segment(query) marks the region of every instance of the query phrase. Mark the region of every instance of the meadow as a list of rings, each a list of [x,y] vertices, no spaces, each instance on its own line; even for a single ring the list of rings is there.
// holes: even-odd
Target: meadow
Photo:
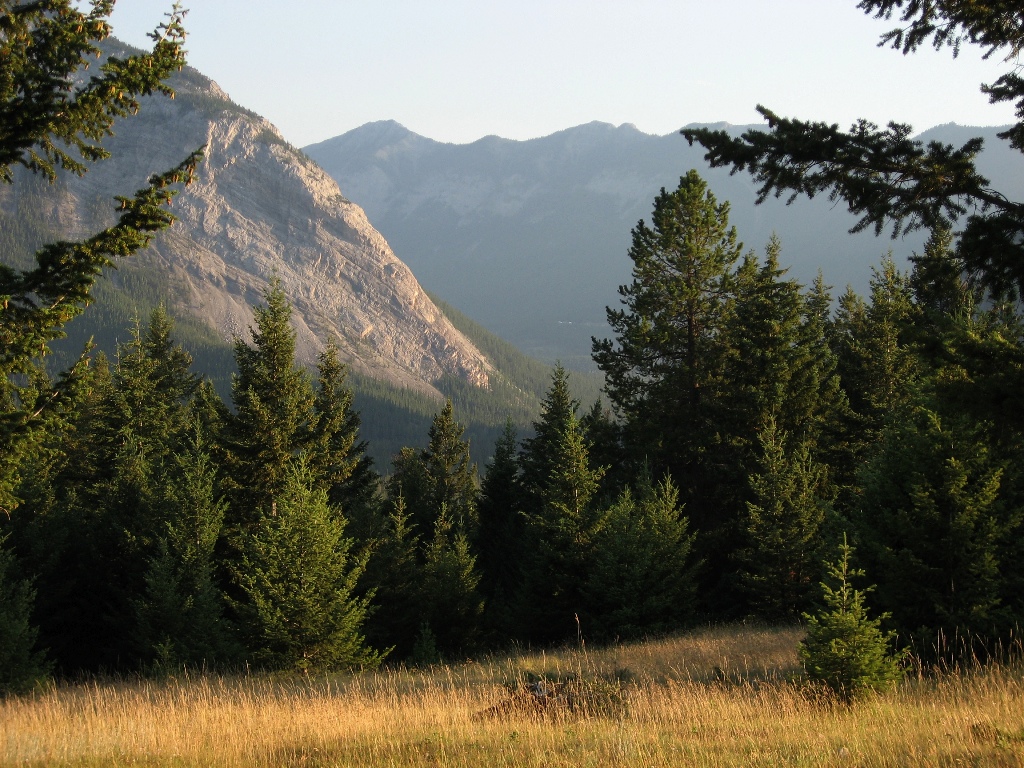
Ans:
[[[302,678],[257,675],[223,676],[181,674],[160,680],[94,681],[86,684],[58,685],[0,703],[0,766],[513,766],[939,766],[1024,766],[1024,666],[1014,661],[928,676],[912,672],[898,688],[845,707],[803,683],[796,652],[800,628],[707,628],[676,637],[597,649],[581,648],[503,656],[426,669],[394,668],[348,675]],[[564,693],[545,708],[529,693],[540,685]]]

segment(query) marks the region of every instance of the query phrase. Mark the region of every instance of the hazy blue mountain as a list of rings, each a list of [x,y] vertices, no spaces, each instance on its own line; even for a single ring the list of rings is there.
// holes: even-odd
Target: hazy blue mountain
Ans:
[[[755,206],[756,190],[749,176],[707,169],[700,148],[691,148],[679,134],[651,136],[628,124],[619,126],[595,122],[523,142],[490,136],[465,145],[444,144],[418,135],[392,120],[368,124],[303,150],[336,180],[346,197],[357,203],[426,288],[534,356],[578,366],[589,364],[590,335],[607,335],[604,307],[618,304],[617,286],[630,280],[630,231],[640,218],[647,218],[660,187],[675,188],[681,175],[694,167],[706,178],[718,198],[732,203],[731,219],[747,247],[761,250],[773,231],[783,240],[783,260],[801,282],[810,282],[820,268],[838,293],[848,284],[864,291],[871,269],[891,249],[899,259],[920,248],[923,237],[894,240],[869,233],[847,234],[855,219],[826,199],[798,200],[788,207],[782,199]],[[987,138],[981,166],[1000,191],[1024,199],[1024,160],[994,136],[999,129],[946,125],[932,129],[921,136],[958,144],[977,134]],[[737,134],[750,126],[721,126]]]

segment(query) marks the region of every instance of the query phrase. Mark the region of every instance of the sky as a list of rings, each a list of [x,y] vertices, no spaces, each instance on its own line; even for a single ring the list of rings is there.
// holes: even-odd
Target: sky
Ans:
[[[595,120],[616,124],[631,123],[644,132],[663,135],[695,122],[761,123],[754,107],[760,103],[785,116],[839,123],[844,129],[860,117],[882,124],[895,119],[921,131],[938,124],[1001,125],[1014,121],[1012,105],[990,105],[978,85],[994,80],[1009,67],[998,55],[985,62],[977,49],[966,47],[958,57],[926,47],[909,56],[877,45],[880,35],[897,24],[865,16],[850,0],[223,0],[186,0],[189,63],[217,82],[239,104],[271,120],[291,143],[300,147],[339,135],[368,122],[393,118],[415,132],[442,142],[467,143],[491,134],[522,141]],[[118,0],[111,20],[116,37],[141,47],[174,0]]]

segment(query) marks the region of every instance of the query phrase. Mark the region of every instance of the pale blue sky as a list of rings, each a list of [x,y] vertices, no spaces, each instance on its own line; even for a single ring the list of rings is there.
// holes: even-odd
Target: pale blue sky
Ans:
[[[882,123],[894,118],[922,130],[937,124],[997,125],[1013,121],[1011,106],[991,107],[977,86],[995,79],[1008,66],[996,58],[984,63],[976,49],[965,49],[955,61],[949,51],[923,50],[909,57],[876,46],[880,34],[896,24],[866,17],[850,0],[516,0],[188,0],[189,62],[219,83],[236,102],[272,120],[292,143],[302,146],[338,135],[369,121],[394,118],[416,132],[438,140],[465,143],[489,134],[523,140],[594,120],[633,124],[647,133],[666,134],[692,122],[756,123],[755,105],[760,102],[784,115],[849,124],[860,116]],[[113,21],[116,36],[141,46],[173,0],[118,0]]]

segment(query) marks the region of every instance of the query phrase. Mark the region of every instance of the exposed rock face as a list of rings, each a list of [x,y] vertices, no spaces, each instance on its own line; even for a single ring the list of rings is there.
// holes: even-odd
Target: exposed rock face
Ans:
[[[310,364],[329,338],[334,338],[347,362],[359,372],[422,391],[435,391],[432,385],[446,375],[486,388],[491,367],[481,352],[448,322],[428,298],[407,266],[396,257],[383,237],[369,223],[362,209],[343,197],[336,182],[307,157],[286,143],[271,123],[233,104],[215,83],[189,69],[173,80],[177,98],[146,98],[139,114],[115,126],[116,136],[105,143],[114,156],[95,165],[83,179],[70,182],[54,213],[76,234],[85,234],[110,221],[113,194],[128,194],[143,185],[150,174],[173,167],[194,149],[205,144],[206,155],[193,184],[176,197],[171,209],[180,220],[137,259],[158,265],[168,276],[174,295],[167,298],[176,308],[198,316],[228,339],[252,325],[251,305],[259,301],[270,280],[277,276],[292,304],[299,360]]]

